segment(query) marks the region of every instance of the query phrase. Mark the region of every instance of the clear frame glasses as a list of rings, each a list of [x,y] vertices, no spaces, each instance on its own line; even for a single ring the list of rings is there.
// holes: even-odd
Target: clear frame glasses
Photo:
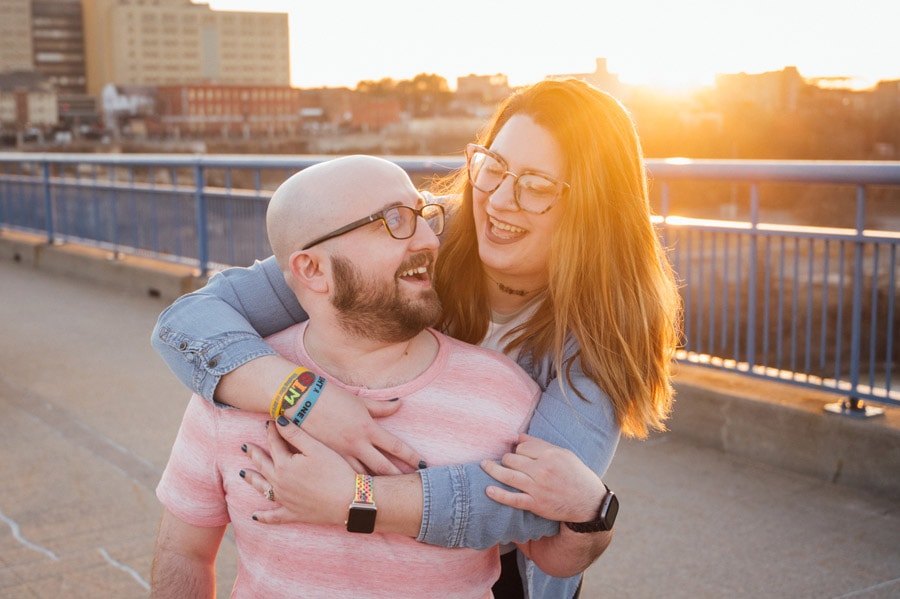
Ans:
[[[474,188],[486,193],[491,193],[500,187],[507,176],[514,177],[514,197],[517,207],[524,211],[537,214],[542,214],[550,210],[558,199],[570,188],[569,184],[540,173],[528,171],[517,174],[510,171],[506,162],[501,156],[481,146],[474,144],[468,144],[466,150],[468,177]]]
[[[418,217],[422,217],[435,234],[439,235],[443,232],[444,222],[444,207],[439,204],[427,204],[418,209],[403,205],[393,206],[348,224],[305,245],[302,249],[304,251],[323,242],[345,234],[369,224],[380,220],[389,234],[395,239],[402,240],[412,237],[417,230]]]

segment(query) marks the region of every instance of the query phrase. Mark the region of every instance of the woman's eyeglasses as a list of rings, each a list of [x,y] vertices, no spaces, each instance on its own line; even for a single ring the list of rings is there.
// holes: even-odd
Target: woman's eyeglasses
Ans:
[[[470,181],[474,188],[486,193],[491,193],[498,189],[508,175],[514,178],[514,200],[519,209],[536,214],[542,214],[550,210],[556,201],[570,188],[569,184],[539,173],[527,172],[516,174],[510,171],[506,162],[501,156],[483,147],[470,143],[466,149],[468,174]]]

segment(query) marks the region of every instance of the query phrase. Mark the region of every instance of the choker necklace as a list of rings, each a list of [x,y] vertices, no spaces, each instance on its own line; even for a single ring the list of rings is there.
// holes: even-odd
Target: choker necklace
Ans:
[[[523,290],[511,288],[504,284],[496,280],[492,277],[486,273],[484,274],[493,282],[498,285],[499,289],[503,292],[512,295],[523,296],[540,291],[544,289],[544,287],[536,290],[530,291]]]

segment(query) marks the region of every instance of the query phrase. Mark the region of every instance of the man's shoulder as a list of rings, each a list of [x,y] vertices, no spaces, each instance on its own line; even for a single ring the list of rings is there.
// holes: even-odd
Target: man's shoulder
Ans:
[[[309,321],[304,321],[277,332],[265,337],[266,343],[276,351],[280,355],[289,359],[296,359],[297,348],[302,344],[302,334]]]

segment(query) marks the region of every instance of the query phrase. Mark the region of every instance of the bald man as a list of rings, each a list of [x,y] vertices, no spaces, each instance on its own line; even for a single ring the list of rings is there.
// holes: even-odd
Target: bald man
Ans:
[[[429,328],[440,315],[440,305],[431,280],[444,215],[442,206],[425,203],[403,170],[391,162],[372,157],[354,156],[324,162],[290,177],[274,194],[267,213],[267,228],[274,252],[288,284],[309,315],[309,320],[266,339],[277,352],[357,396],[378,401],[404,397],[402,408],[379,422],[390,432],[417,449],[431,466],[499,458],[514,447],[519,432],[524,431],[540,392],[537,386],[515,363],[500,354],[458,342]],[[233,592],[236,597],[488,597],[500,571],[499,550],[450,549],[420,544],[408,536],[376,532],[377,500],[366,476],[355,476],[354,490],[342,477],[325,473],[320,484],[343,484],[354,498],[345,527],[307,524],[264,525],[253,518],[255,512],[271,508],[278,499],[241,480],[248,475],[247,443],[265,447],[267,415],[220,408],[196,395],[190,401],[157,494],[164,506],[152,575],[153,597],[213,596],[215,559],[226,525],[232,524],[239,557],[239,569]]]

